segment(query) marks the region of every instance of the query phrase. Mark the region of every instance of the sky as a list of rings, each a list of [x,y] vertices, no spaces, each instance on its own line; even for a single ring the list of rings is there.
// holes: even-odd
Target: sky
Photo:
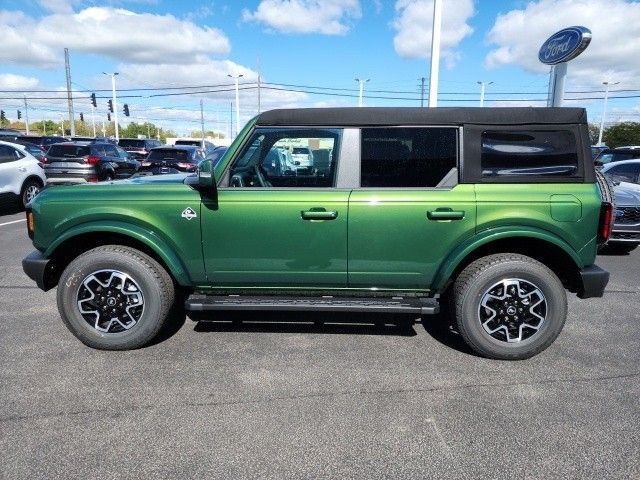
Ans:
[[[98,98],[97,121],[105,119],[111,78],[101,72],[117,72],[118,104],[128,103],[132,115],[128,120],[120,113],[120,123],[147,120],[183,135],[200,128],[200,103],[202,99],[206,130],[235,131],[235,103],[234,80],[227,75],[239,75],[241,125],[258,112],[257,75],[261,75],[261,109],[300,107],[357,106],[358,79],[368,80],[364,85],[364,106],[420,106],[422,77],[428,92],[433,0],[257,0],[253,1],[135,0],[2,0],[0,7],[0,106],[12,120],[18,108],[24,110],[23,95],[28,99],[30,120],[51,119],[58,121],[66,112],[64,48],[69,48],[75,112],[90,118],[89,92],[95,91]],[[545,106],[550,69],[537,60],[538,47],[555,31],[573,25],[584,25],[594,33],[590,47],[568,65],[565,105],[586,107],[591,122],[599,123],[603,112],[603,81],[611,82],[607,121],[640,121],[640,3],[627,0],[443,0],[442,41],[438,106],[478,106],[481,80],[486,82],[485,106]]]

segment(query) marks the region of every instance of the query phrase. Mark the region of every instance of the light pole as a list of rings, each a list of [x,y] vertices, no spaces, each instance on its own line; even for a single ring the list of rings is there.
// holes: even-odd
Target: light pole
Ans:
[[[484,102],[485,90],[486,85],[490,85],[494,83],[493,81],[488,82],[482,81],[478,81],[477,83],[481,86],[480,97],[480,102],[479,106],[482,107],[484,106]]]
[[[104,74],[111,77],[112,81],[112,98],[114,113],[115,132],[116,142],[120,141],[119,140],[118,114],[118,108],[116,98],[116,87],[115,78],[118,74],[118,72],[109,73],[105,72],[101,72]]]
[[[602,83],[605,85],[605,92],[603,104],[603,110],[602,114],[600,127],[598,139],[598,146],[602,146],[603,131],[605,122],[606,113],[609,88],[610,85],[616,85],[621,82],[610,83],[606,81]]]
[[[235,92],[236,114],[236,136],[240,130],[240,119],[239,96],[239,78],[243,77],[243,74],[239,74],[235,75],[228,74],[227,76],[235,79]]]
[[[433,24],[432,31],[431,60],[429,83],[429,92],[428,107],[437,107],[438,84],[439,70],[440,44],[442,16],[442,0],[434,0]]]
[[[362,107],[363,105],[363,96],[364,84],[369,81],[371,80],[369,79],[363,79],[355,78],[355,79],[359,84],[359,94],[358,107]]]

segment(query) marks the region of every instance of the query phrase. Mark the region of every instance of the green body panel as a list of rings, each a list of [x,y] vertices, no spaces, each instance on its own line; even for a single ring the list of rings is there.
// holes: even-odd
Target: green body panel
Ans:
[[[182,175],[176,178],[152,182],[121,181],[110,184],[100,184],[50,188],[43,191],[32,205],[36,220],[34,245],[48,257],[63,242],[75,236],[92,232],[110,232],[124,234],[142,242],[156,252],[168,266],[178,283],[185,285],[206,281],[202,258],[199,218],[187,220],[180,215],[185,208],[190,207],[199,214],[200,206],[200,194],[192,188],[182,183]]]
[[[596,245],[595,240],[600,213],[601,199],[596,184],[572,183],[554,184],[479,184],[475,185],[477,206],[477,230],[479,234],[485,231],[503,227],[507,227],[515,232],[532,229],[542,231],[566,244],[565,250],[573,256],[577,256],[577,265],[581,267],[593,264],[596,254]]]
[[[215,286],[298,286],[343,287],[347,286],[347,231],[349,190],[339,190],[309,189],[305,190],[239,189],[219,189],[217,205],[205,202],[202,208],[202,229],[205,266],[211,284]],[[332,220],[303,220],[301,212],[321,211],[337,213],[337,217]]]
[[[433,279],[443,260],[455,246],[474,236],[476,223],[475,193],[473,185],[458,185],[451,189],[354,190],[350,197],[349,212],[349,286],[356,287],[426,289],[430,287]],[[450,220],[446,217],[463,217]]]

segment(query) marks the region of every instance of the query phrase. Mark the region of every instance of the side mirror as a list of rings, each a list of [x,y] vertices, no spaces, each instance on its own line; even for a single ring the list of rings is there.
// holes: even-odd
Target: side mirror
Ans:
[[[198,189],[204,194],[211,197],[215,197],[217,190],[215,175],[213,168],[213,162],[207,159],[202,161],[199,165],[197,174],[198,178]]]

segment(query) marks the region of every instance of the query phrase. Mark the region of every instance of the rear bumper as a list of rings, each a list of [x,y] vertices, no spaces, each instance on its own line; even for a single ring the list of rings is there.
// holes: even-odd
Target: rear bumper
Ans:
[[[50,282],[47,282],[48,274],[52,272],[52,264],[50,259],[44,257],[41,252],[36,250],[32,252],[26,257],[22,261],[23,270],[28,277],[34,281],[39,288],[45,291],[50,289],[55,285],[50,285]]]
[[[578,293],[579,298],[585,298],[602,297],[606,286],[609,280],[609,272],[595,265],[592,265],[579,271],[581,284]]]

